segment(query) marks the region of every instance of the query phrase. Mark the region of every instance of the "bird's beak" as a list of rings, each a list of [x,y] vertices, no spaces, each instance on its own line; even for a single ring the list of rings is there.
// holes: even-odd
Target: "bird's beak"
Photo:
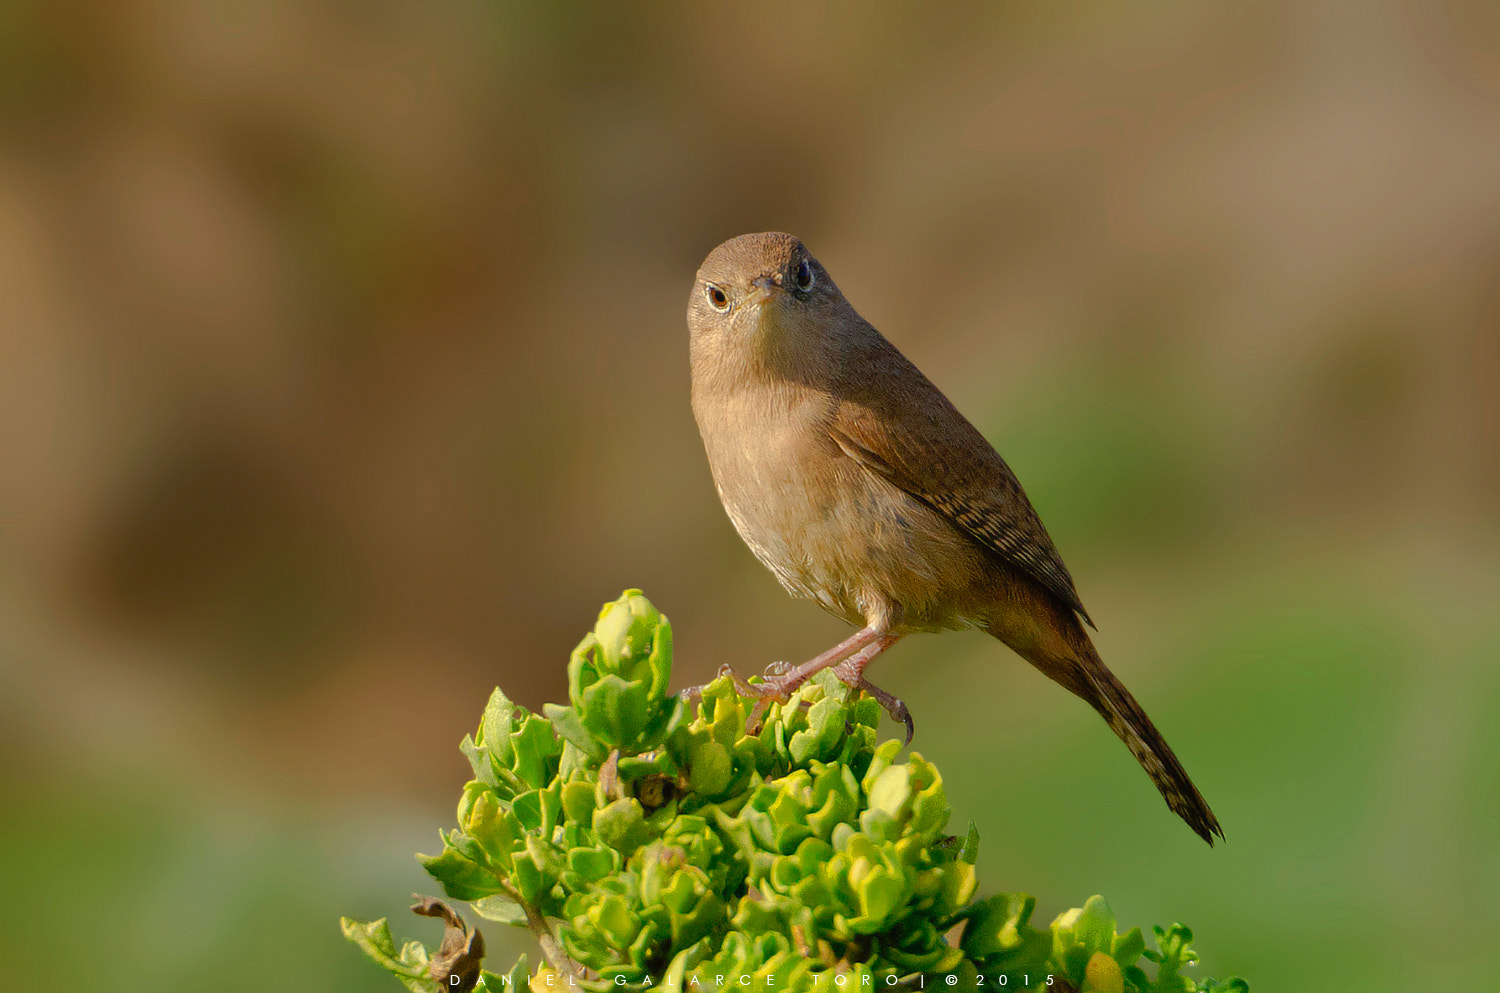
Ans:
[[[758,305],[764,304],[773,297],[782,293],[782,277],[780,273],[763,275],[752,280],[751,287],[753,291],[752,302]]]

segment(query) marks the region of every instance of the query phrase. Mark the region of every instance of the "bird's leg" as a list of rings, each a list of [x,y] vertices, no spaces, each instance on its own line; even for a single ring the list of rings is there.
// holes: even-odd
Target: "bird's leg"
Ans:
[[[861,672],[869,661],[900,638],[869,625],[823,653],[794,668],[786,668],[784,663],[774,663],[768,667],[764,682],[751,684],[727,664],[720,668],[719,675],[730,677],[741,696],[757,699],[748,723],[752,727],[758,727],[760,717],[772,702],[785,701],[810,677],[825,668],[838,665],[841,679],[850,685],[869,691],[896,717],[897,713],[893,706],[905,709],[900,701],[864,681]],[[687,699],[695,701],[701,698],[702,686],[681,691]],[[843,667],[857,658],[861,659],[849,678],[844,675]],[[910,730],[910,720],[908,716],[905,720]]]
[[[775,685],[777,694],[785,696],[796,690],[810,677],[823,669],[870,650],[871,646],[885,638],[892,638],[873,625],[869,625],[827,651],[792,669],[772,675],[768,674],[767,682],[763,686]],[[886,646],[882,645],[870,654],[871,659]]]
[[[834,671],[845,684],[868,693],[882,705],[893,719],[903,724],[906,729],[906,744],[910,744],[914,734],[914,722],[906,705],[900,699],[869,682],[863,675],[863,671],[876,656],[900,640],[901,635],[882,634],[878,638],[837,665]]]
[[[765,682],[752,685],[728,665],[721,666],[718,675],[730,677],[742,696],[779,699],[784,700],[812,675],[847,658],[865,648],[882,635],[876,628],[867,626],[827,651],[794,668],[787,668],[785,663],[773,663],[767,667]],[[683,692],[694,698],[701,697],[702,687],[694,687]]]
[[[883,706],[892,718],[906,727],[905,744],[909,746],[914,736],[914,722],[909,710],[903,701],[860,676],[852,681],[846,680],[847,685],[867,693]]]
[[[865,648],[882,635],[874,626],[867,626],[827,651],[796,667],[790,668],[784,663],[773,663],[766,669],[766,682],[751,684],[728,665],[721,666],[718,675],[727,676],[732,680],[740,694],[747,697],[785,699],[813,674],[843,660]],[[695,686],[681,692],[691,701],[701,699],[702,686]]]
[[[888,636],[872,625],[868,625],[827,651],[796,667],[789,667],[784,663],[775,663],[767,667],[764,681],[758,684],[749,684],[731,670],[728,674],[735,682],[742,695],[758,697],[746,726],[758,729],[763,714],[772,702],[784,702],[813,675],[822,670],[865,652]]]

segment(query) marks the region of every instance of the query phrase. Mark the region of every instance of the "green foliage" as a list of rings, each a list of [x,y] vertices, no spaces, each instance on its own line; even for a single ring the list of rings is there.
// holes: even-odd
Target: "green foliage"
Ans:
[[[752,722],[753,705],[724,677],[704,687],[695,704],[670,695],[671,626],[637,590],[606,606],[569,663],[571,707],[548,706],[543,718],[493,692],[476,735],[461,744],[474,770],[440,854],[418,858],[451,899],[468,901],[481,918],[533,929],[551,966],[529,975],[525,959],[504,976],[483,972],[483,988],[551,988],[705,990],[725,987],[782,991],[939,986],[1061,990],[1125,993],[1249,990],[1243,981],[1188,980],[1180,971],[1196,961],[1188,928],[1155,929],[1157,950],[1149,951],[1139,928],[1120,934],[1109,906],[1097,895],[1043,927],[1032,925],[1033,897],[1004,892],[976,902],[978,834],[971,825],[964,839],[944,834],[950,813],[940,772],[915,752],[902,757],[899,740],[878,741],[879,707],[870,698],[854,697],[827,671]],[[414,991],[453,988],[441,963],[416,942],[396,950],[385,922],[344,921],[345,934]],[[450,922],[444,948],[459,948],[468,931],[460,918],[438,905]]]

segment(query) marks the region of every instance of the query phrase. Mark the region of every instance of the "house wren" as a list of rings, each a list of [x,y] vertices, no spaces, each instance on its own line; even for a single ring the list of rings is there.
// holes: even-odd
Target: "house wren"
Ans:
[[[860,630],[806,664],[776,672],[752,689],[763,697],[783,699],[817,670],[831,666],[844,682],[872,693],[912,731],[905,704],[866,681],[863,670],[877,655],[909,633],[975,627],[987,632],[1098,711],[1154,781],[1169,806],[1208,843],[1223,833],[1214,815],[1143,708],[1102,662],[1083,625],[1091,625],[1068,571],[1014,474],[987,441],[930,381],[848,303],[822,266],[795,237],[780,232],[734,237],[711,252],[698,272],[687,310],[692,367],[692,403],[720,499],[742,539],[793,595],[810,598]]]

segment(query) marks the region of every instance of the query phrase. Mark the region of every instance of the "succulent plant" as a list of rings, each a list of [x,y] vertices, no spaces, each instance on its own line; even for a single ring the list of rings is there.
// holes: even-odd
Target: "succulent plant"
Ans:
[[[386,922],[344,921],[345,933],[412,990],[488,988],[706,990],[916,989],[927,985],[1140,993],[1249,990],[1242,980],[1192,981],[1180,973],[1196,960],[1187,928],[1155,929],[1157,951],[1148,951],[1139,928],[1119,934],[1109,907],[1097,896],[1043,928],[1032,925],[1033,897],[1005,892],[976,901],[978,836],[972,825],[964,838],[946,834],[950,813],[941,773],[917,753],[902,754],[899,740],[878,740],[879,707],[824,673],[750,723],[752,706],[726,677],[705,686],[693,704],[670,694],[671,626],[638,590],[608,604],[569,660],[570,707],[548,705],[540,717],[494,690],[476,733],[461,743],[475,775],[461,793],[456,828],[442,834],[442,852],[418,858],[452,900],[467,901],[481,918],[532,929],[549,964],[532,971],[525,958],[505,975],[477,969],[484,946],[450,907],[424,900],[425,913],[447,920],[443,952],[431,956],[416,942],[396,951]],[[1156,964],[1153,979],[1139,963]]]

